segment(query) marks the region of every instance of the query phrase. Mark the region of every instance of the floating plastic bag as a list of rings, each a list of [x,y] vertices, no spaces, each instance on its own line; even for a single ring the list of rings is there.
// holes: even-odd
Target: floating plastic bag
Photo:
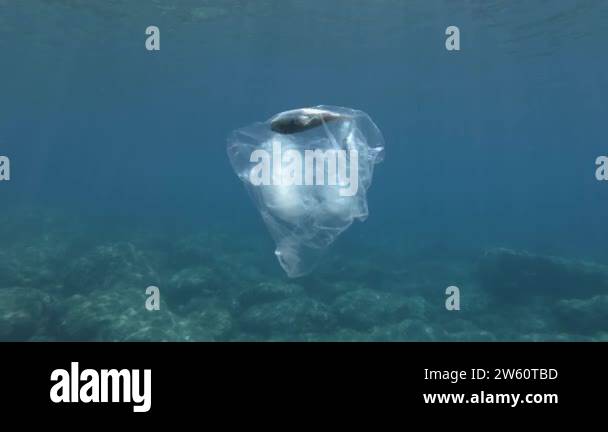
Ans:
[[[362,221],[368,217],[366,192],[371,184],[374,165],[383,159],[384,141],[380,131],[366,113],[342,107],[318,106],[279,113],[265,122],[256,123],[233,132],[228,139],[227,151],[232,165],[237,175],[244,182],[276,243],[275,255],[289,277],[297,277],[309,273],[340,233],[349,227],[355,219]]]

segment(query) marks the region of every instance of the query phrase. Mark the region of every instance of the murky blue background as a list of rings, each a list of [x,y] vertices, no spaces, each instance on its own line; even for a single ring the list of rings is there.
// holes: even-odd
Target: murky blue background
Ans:
[[[6,313],[16,309],[14,298],[30,288],[44,293],[49,322],[28,324],[32,331],[20,333],[6,317],[4,339],[126,339],[122,333],[104,333],[104,324],[87,322],[99,309],[84,309],[72,296],[79,293],[93,300],[114,291],[139,293],[154,282],[168,292],[182,285],[180,271],[206,266],[206,277],[188,275],[192,290],[175,296],[164,311],[189,322],[168,336],[161,330],[142,339],[184,339],[183,327],[205,322],[191,315],[201,310],[226,311],[227,331],[209,338],[193,332],[191,339],[353,339],[426,340],[427,331],[393,330],[414,316],[435,334],[428,339],[604,339],[608,331],[604,285],[581,296],[577,287],[554,294],[551,279],[560,279],[559,269],[539,279],[530,295],[505,305],[476,275],[485,253],[500,246],[538,256],[608,264],[607,236],[608,186],[595,180],[595,157],[608,154],[604,126],[608,114],[605,35],[608,7],[603,1],[305,1],[0,1],[0,154],[11,157],[11,181],[0,183],[5,262],[16,263],[0,274],[0,290],[7,288]],[[286,280],[274,258],[273,245],[257,212],[230,167],[224,148],[229,131],[288,109],[322,104],[352,107],[366,111],[385,134],[386,159],[377,169],[369,194],[370,218],[363,224],[357,223],[338,240],[325,265],[305,280]],[[88,269],[100,269],[99,247],[133,244],[159,279],[118,287],[126,279],[111,265],[89,281],[73,282],[86,271],[74,264],[89,256]],[[195,238],[205,232],[207,254],[192,262],[181,262],[172,243]],[[463,292],[461,315],[443,309],[444,288],[456,284]],[[243,306],[242,292],[275,283],[270,299]],[[161,51],[148,53],[144,47],[146,26],[161,28]],[[445,29],[452,24],[461,28],[461,51],[445,51]],[[80,311],[76,325],[97,327],[89,333],[67,334],[62,327],[76,308]],[[419,316],[405,308],[383,314],[385,307],[414,299],[427,309]],[[573,313],[586,307],[598,312],[598,320],[580,326],[576,320],[590,312]],[[512,317],[528,317],[545,325],[516,328]],[[51,275],[44,283],[22,268],[46,268]],[[29,265],[26,252],[45,250],[48,255]],[[391,296],[384,307],[373,302],[370,292]],[[318,327],[311,311],[327,313],[326,323]],[[230,284],[216,275],[224,271],[236,278]],[[190,300],[205,291],[200,300],[205,306],[194,306]],[[110,272],[116,282],[98,282]],[[297,295],[284,288],[296,284]],[[117,262],[129,261],[116,251]],[[465,329],[452,332],[451,322]],[[107,307],[118,315],[120,306]],[[279,329],[268,322],[284,322]]]

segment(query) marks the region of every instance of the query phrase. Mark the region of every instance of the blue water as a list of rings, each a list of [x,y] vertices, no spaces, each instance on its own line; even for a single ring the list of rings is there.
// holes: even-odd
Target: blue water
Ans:
[[[608,185],[595,179],[595,158],[607,154],[604,125],[608,114],[605,34],[608,6],[604,1],[331,1],[310,0],[120,1],[0,0],[0,154],[11,158],[11,181],[0,183],[1,223],[0,250],[12,264],[0,272],[0,290],[7,299],[0,312],[0,339],[58,340],[68,339],[123,340],[131,337],[94,320],[100,308],[83,308],[74,293],[97,299],[116,292],[115,301],[158,283],[164,304],[158,312],[137,309],[146,323],[150,314],[168,314],[199,329],[189,339],[319,340],[606,339],[608,330],[606,283],[582,294],[576,285],[555,295],[551,281],[561,273],[551,273],[513,303],[480,282],[476,271],[487,251],[500,247],[539,257],[556,257],[577,267],[581,261],[608,266],[605,222],[608,211]],[[274,246],[259,215],[230,166],[224,149],[229,132],[284,110],[321,104],[342,106],[365,110],[382,130],[386,143],[386,160],[377,166],[369,195],[370,217],[344,232],[317,271],[305,279],[287,280],[274,258]],[[144,256],[158,279],[133,282],[115,266],[103,267],[96,249],[128,242]],[[17,330],[9,315],[29,289],[54,307],[45,322],[28,322],[27,330]],[[206,267],[211,288],[175,293],[180,270]],[[190,262],[175,252],[174,243],[204,236],[206,252]],[[222,312],[229,329],[207,337],[205,320],[194,316],[201,311]],[[446,311],[444,289],[455,284],[462,290],[462,311]],[[445,29],[454,24],[461,30],[461,51],[445,50]],[[152,52],[145,50],[145,28],[158,25],[162,49]],[[422,302],[427,311],[419,317],[407,307],[389,311],[396,302]],[[77,326],[95,327],[87,333],[68,333],[64,327],[78,310]],[[188,339],[180,329],[167,335],[160,330],[141,339]],[[254,289],[265,284],[277,284],[269,301]],[[380,305],[364,294],[395,295]],[[118,263],[134,259],[134,252],[115,252]],[[76,264],[89,257],[92,279]],[[246,290],[254,290],[252,306],[241,305]],[[597,316],[590,322],[579,323],[589,307]],[[107,313],[117,320],[122,307],[112,305]],[[47,269],[48,277],[22,275]],[[502,277],[520,280],[517,269]],[[409,331],[413,324],[432,330]],[[350,300],[355,312],[343,312]],[[297,294],[283,288],[295,284]],[[278,328],[268,322],[288,323]]]

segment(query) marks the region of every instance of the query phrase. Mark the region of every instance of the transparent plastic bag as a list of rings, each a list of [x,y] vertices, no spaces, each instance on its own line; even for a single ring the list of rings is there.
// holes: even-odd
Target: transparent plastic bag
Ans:
[[[381,133],[368,115],[361,111],[340,107],[318,106],[279,113],[265,122],[261,122],[236,130],[228,138],[227,151],[233,168],[250,193],[276,244],[275,256],[289,277],[297,277],[309,273],[340,233],[349,227],[355,219],[362,221],[368,217],[366,191],[371,185],[374,165],[382,160],[384,155],[384,141]]]

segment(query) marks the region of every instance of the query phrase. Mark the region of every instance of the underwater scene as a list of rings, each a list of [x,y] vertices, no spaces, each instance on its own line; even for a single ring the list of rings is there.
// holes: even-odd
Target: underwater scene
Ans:
[[[0,341],[608,341],[608,145],[605,128],[608,116],[607,2],[600,0],[331,0],[0,0]],[[303,169],[289,178],[282,170],[287,152]],[[327,165],[307,165],[315,150],[327,152]]]

